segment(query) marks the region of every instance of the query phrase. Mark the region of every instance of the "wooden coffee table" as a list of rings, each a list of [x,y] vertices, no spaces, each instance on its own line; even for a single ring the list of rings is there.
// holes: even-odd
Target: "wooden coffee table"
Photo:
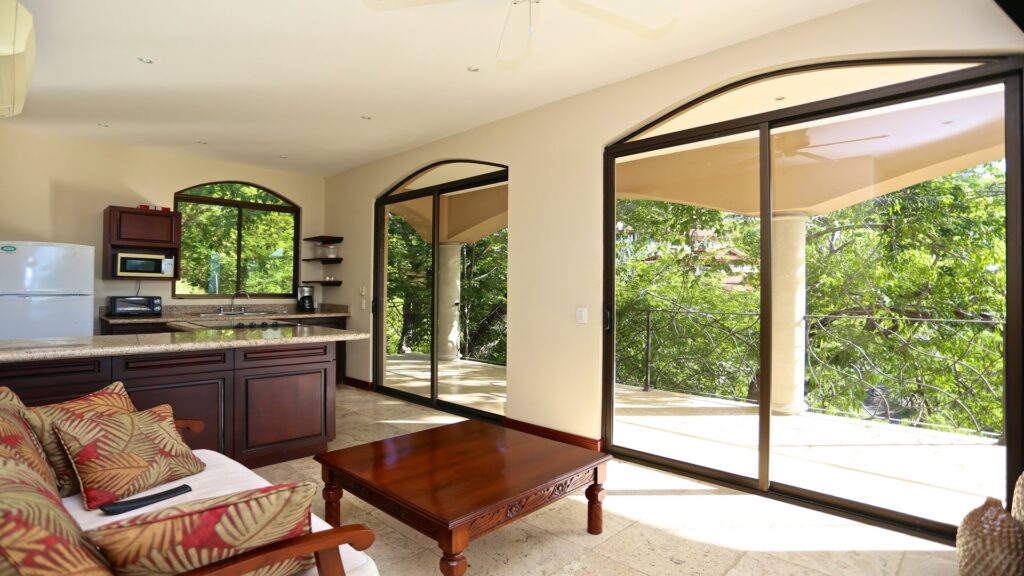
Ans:
[[[439,568],[445,576],[460,576],[468,570],[465,552],[469,542],[524,516],[585,486],[588,503],[588,532],[599,535],[602,530],[602,507],[605,464],[612,456],[533,435],[471,420],[318,455],[314,458],[322,465],[327,522],[334,526],[340,526],[340,501],[344,489],[437,541],[443,552]]]

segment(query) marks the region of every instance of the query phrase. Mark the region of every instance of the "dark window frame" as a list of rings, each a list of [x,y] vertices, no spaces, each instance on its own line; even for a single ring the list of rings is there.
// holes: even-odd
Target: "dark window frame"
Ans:
[[[244,181],[229,180],[209,182],[198,184],[176,192],[174,196],[174,210],[179,211],[180,202],[237,208],[236,231],[236,278],[234,294],[177,294],[176,289],[177,280],[172,285],[172,299],[223,299],[242,294],[242,248],[243,244],[242,223],[243,209],[260,211],[288,213],[293,215],[293,253],[291,289],[289,293],[248,293],[248,297],[268,299],[296,298],[300,277],[301,208],[286,197],[264,186]],[[187,193],[195,189],[218,184],[233,184],[253,187],[282,200],[284,205],[269,204],[191,195]],[[184,261],[183,252],[179,257]]]
[[[608,452],[622,459],[638,462],[754,494],[853,519],[951,545],[955,540],[956,526],[824,493],[772,481],[770,474],[771,318],[770,282],[771,274],[771,176],[770,129],[943,94],[992,83],[1004,83],[1007,173],[1007,317],[1005,345],[1004,435],[1007,439],[1006,482],[1006,503],[1011,505],[1015,480],[1024,470],[1024,363],[1019,353],[1024,343],[1024,268],[1022,189],[1024,123],[1022,119],[1024,56],[965,56],[961,57],[916,57],[838,61],[786,68],[746,78],[698,96],[642,125],[605,147],[603,171],[604,204],[603,223],[604,330],[602,360],[602,442]],[[615,314],[615,163],[618,158],[749,131],[760,131],[761,161],[760,171],[762,235],[761,366],[758,477],[752,478],[687,462],[683,462],[614,444]],[[721,94],[774,76],[839,67],[911,63],[933,64],[976,61],[976,66],[767,112],[754,114],[640,139],[634,138],[667,120]]]

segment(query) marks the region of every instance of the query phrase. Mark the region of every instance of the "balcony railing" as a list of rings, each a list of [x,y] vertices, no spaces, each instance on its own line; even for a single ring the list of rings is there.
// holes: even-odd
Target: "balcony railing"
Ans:
[[[998,437],[1003,428],[1004,321],[863,316],[834,316],[806,315],[805,400],[813,412]],[[617,329],[616,381],[621,384],[756,403],[759,392],[759,314],[686,310],[619,310]]]

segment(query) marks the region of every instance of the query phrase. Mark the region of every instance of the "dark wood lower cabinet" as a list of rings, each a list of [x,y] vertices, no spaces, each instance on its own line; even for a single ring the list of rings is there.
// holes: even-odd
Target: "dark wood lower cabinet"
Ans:
[[[176,418],[201,421],[203,431],[185,431],[183,437],[190,447],[217,450],[251,467],[308,456],[324,451],[335,434],[335,348],[332,342],[311,344],[225,349],[115,357],[72,359],[17,363],[0,363],[0,385],[10,388],[29,406],[60,402],[96,391],[118,380],[123,382],[137,408],[144,409],[163,404],[171,404]]]
[[[175,418],[201,421],[204,425],[201,432],[187,430],[182,433],[183,439],[192,449],[208,449],[229,454],[227,439],[227,421],[233,405],[232,399],[234,373],[230,371],[178,376],[169,376],[129,379],[123,381],[132,401],[140,411],[164,404],[170,404],[174,411]]]
[[[295,320],[300,324],[305,325],[320,326],[339,329],[346,329],[347,325],[347,317],[328,317],[324,318],[312,318]],[[336,357],[336,384],[343,384],[346,376],[346,341],[338,341],[335,343]]]
[[[318,364],[302,364],[289,367],[268,367],[239,370],[235,372],[235,401],[234,459],[252,467],[326,451],[328,442],[335,436],[334,407],[335,385],[334,362],[325,362]]]

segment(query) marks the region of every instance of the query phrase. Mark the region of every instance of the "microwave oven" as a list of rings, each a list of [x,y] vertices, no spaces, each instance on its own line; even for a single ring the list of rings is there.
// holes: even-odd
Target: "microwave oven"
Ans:
[[[175,265],[174,258],[159,254],[119,253],[116,256],[114,276],[129,278],[175,278]]]
[[[111,296],[109,299],[108,314],[112,316],[162,316],[162,301],[161,297],[155,296]]]

